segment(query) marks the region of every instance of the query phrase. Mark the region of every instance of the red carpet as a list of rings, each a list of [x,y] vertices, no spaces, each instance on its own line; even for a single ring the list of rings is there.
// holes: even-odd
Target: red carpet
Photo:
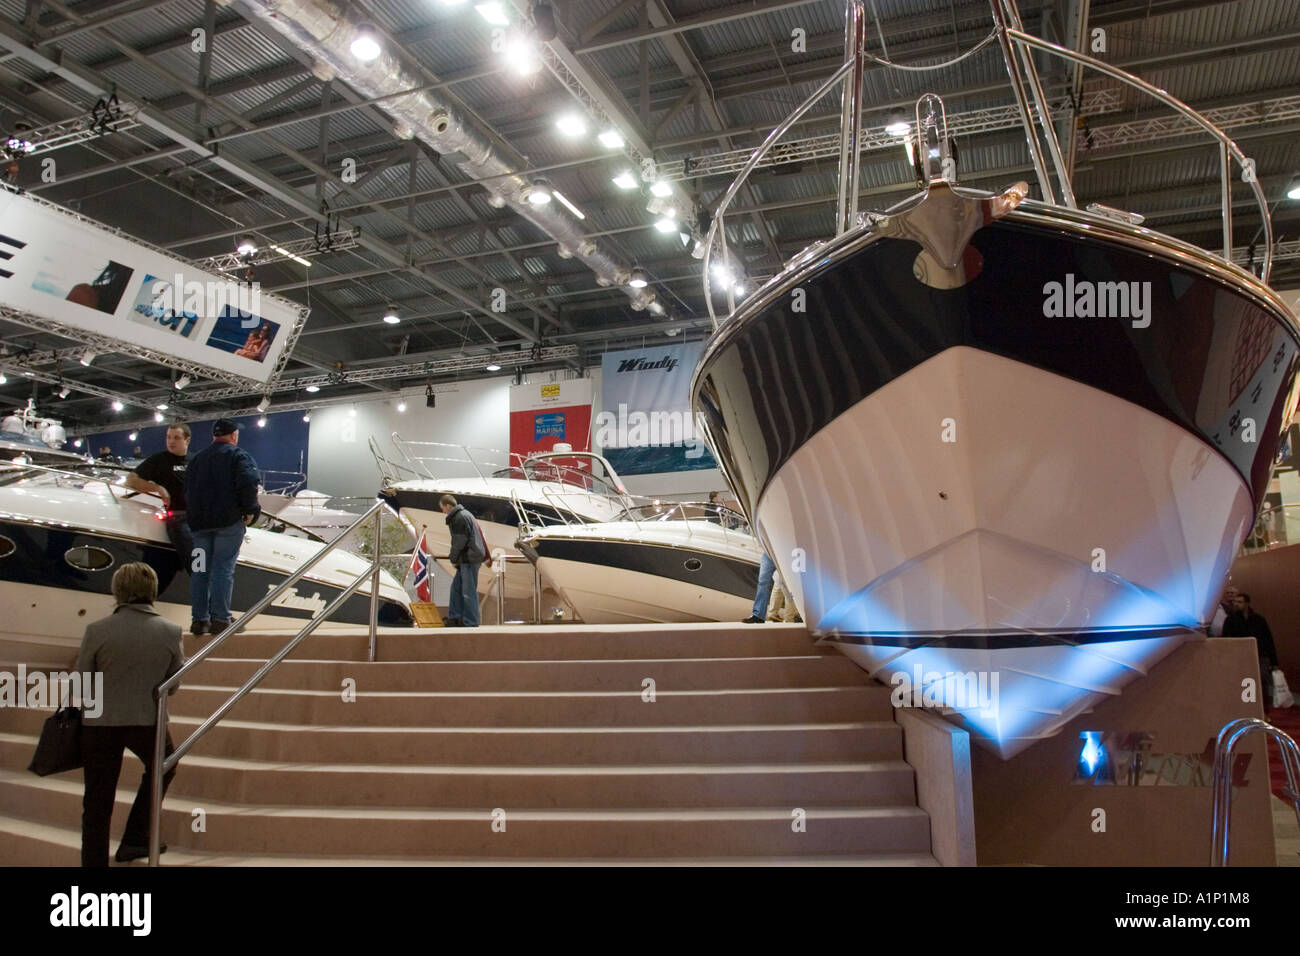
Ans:
[[[1300,742],[1300,707],[1270,709],[1266,714],[1266,720]],[[1268,742],[1269,762],[1272,792],[1281,799],[1286,800],[1284,793],[1287,781],[1279,747],[1270,737]]]

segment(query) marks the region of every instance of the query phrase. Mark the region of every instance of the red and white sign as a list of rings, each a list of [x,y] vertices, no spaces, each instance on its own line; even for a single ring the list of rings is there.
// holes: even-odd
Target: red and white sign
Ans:
[[[590,451],[592,390],[590,380],[583,378],[552,383],[512,386],[510,393],[510,453],[521,456],[552,450],[557,443],[567,444],[575,451]]]

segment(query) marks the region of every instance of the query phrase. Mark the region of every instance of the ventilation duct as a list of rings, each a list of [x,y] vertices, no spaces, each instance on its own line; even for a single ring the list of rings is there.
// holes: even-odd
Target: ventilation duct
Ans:
[[[594,272],[600,285],[624,285],[619,279],[628,269],[587,238],[555,203],[541,206],[528,203],[523,197],[531,182],[502,157],[494,146],[450,104],[438,98],[436,91],[422,91],[390,99],[373,106],[392,120],[394,134],[401,138],[416,138],[433,148],[470,178],[480,180],[495,208],[508,206],[567,249],[575,250],[576,256]],[[332,73],[367,98],[377,98],[426,85],[427,79],[408,67],[404,57],[384,43],[377,59],[361,64],[351,52],[351,44],[363,22],[347,7],[331,0],[244,0],[243,7],[256,19],[276,31],[314,59],[313,74],[320,76]],[[625,289],[635,308],[645,309],[653,299],[646,290]]]

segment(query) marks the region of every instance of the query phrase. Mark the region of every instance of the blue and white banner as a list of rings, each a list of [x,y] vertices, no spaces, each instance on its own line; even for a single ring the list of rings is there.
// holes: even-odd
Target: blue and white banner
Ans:
[[[607,352],[602,357],[602,410],[593,424],[596,445],[621,475],[632,475],[716,468],[716,461],[704,443],[691,413],[689,388],[692,374],[704,348],[703,343],[683,344]]]

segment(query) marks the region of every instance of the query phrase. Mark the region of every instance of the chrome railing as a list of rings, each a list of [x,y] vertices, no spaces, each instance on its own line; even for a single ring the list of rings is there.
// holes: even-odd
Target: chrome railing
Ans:
[[[1211,865],[1223,867],[1229,864],[1233,752],[1239,742],[1252,733],[1262,732],[1272,737],[1278,744],[1287,776],[1286,798],[1292,803],[1300,824],[1300,753],[1294,740],[1282,730],[1258,718],[1242,718],[1230,722],[1222,728],[1217,738],[1214,751],[1213,788],[1213,811]],[[1268,766],[1266,758],[1263,769],[1264,778],[1268,780]]]
[[[1242,546],[1241,554],[1252,554],[1267,550],[1293,545],[1300,544],[1300,504],[1294,503],[1266,507],[1260,512],[1250,534]]]
[[[1217,141],[1219,149],[1223,253],[1210,253],[1234,270],[1244,271],[1233,263],[1232,184],[1233,163],[1241,170],[1241,180],[1249,186],[1260,212],[1264,242],[1260,279],[1269,282],[1274,255],[1274,234],[1267,200],[1250,159],[1220,127],[1169,93],[1112,65],[1025,32],[1015,0],[990,0],[996,38],[1000,44],[1041,193],[1047,205],[1076,211],[1077,203],[1070,177],[1069,163],[1060,146],[1048,100],[1033,59],[1033,49],[1071,62],[1077,70],[1085,66],[1156,99],[1193,122]],[[841,112],[839,186],[836,215],[836,236],[842,235],[865,220],[857,214],[859,156],[862,150],[861,104],[863,60],[866,56],[863,40],[864,7],[862,0],[849,0],[846,5],[845,58],[841,67],[775,128],[753,152],[716,207],[704,245],[703,280],[705,303],[715,329],[719,326],[712,281],[715,250],[721,255],[725,304],[729,316],[736,309],[736,286],[724,215],[754,169],[785,134],[821,99],[844,82]],[[1064,203],[1058,204],[1047,161],[1050,156]],[[1047,146],[1045,158],[1035,127],[1036,120]],[[874,211],[864,214],[868,222],[888,214]],[[906,134],[913,139],[920,133],[919,128]],[[897,65],[871,57],[888,67]]]
[[[392,510],[384,501],[378,501],[354,522],[353,530],[374,516],[373,553],[369,568],[343,589],[329,605],[305,624],[288,643],[262,666],[169,755],[164,755],[167,732],[167,703],[169,694],[181,684],[186,675],[267,608],[337,547],[345,535],[325,545],[306,562],[188,660],[177,673],[161,683],[156,691],[158,706],[154,750],[150,823],[150,866],[158,866],[160,849],[163,779],[195,744],[211,730],[317,627],[326,621],[368,580],[370,584],[369,637],[369,662],[375,662],[377,647],[377,623],[382,551],[381,538],[383,519]]]

